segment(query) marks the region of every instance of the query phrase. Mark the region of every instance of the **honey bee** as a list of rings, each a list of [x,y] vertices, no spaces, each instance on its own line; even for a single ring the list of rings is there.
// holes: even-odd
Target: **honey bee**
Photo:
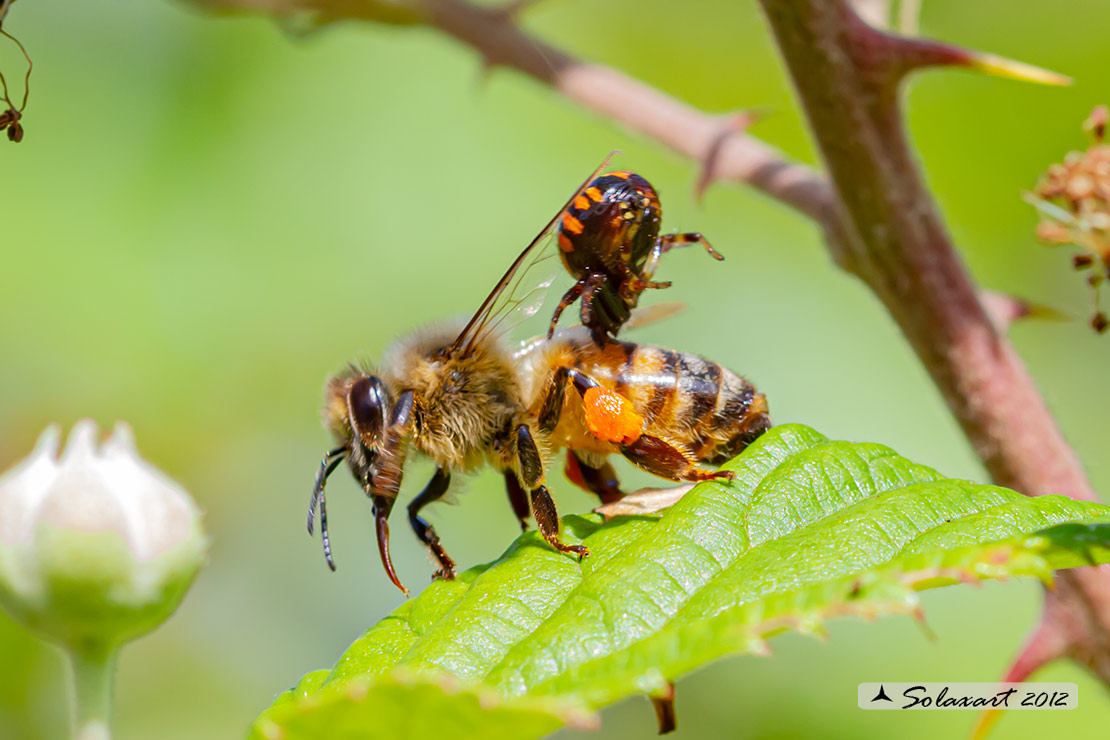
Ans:
[[[456,568],[421,509],[446,494],[453,474],[491,465],[502,473],[511,505],[523,529],[530,513],[544,538],[555,550],[585,557],[588,548],[560,540],[558,514],[545,482],[552,455],[567,448],[567,473],[572,481],[610,502],[623,495],[607,456],[619,453],[643,470],[674,481],[699,481],[732,477],[729,472],[701,469],[698,464],[720,464],[736,455],[770,426],[766,400],[749,382],[718,364],[698,356],[661,348],[614,341],[597,346],[588,327],[568,329],[512,350],[503,340],[505,319],[520,305],[522,288],[530,267],[543,257],[537,247],[590,183],[588,179],[541,233],[522,252],[465,326],[446,324],[420,330],[394,343],[378,367],[352,365],[327,381],[323,419],[337,444],[320,462],[307,516],[310,535],[318,517],[326,562],[334,570],[323,490],[328,477],[343,461],[373,503],[380,557],[390,580],[405,593],[390,557],[388,519],[398,497],[407,456],[413,452],[434,460],[437,472],[408,507],[408,519],[418,538],[428,547],[439,565],[434,577],[452,579]]]
[[[710,256],[719,261],[724,259],[699,232],[660,235],[661,205],[655,188],[642,176],[626,171],[613,171],[596,177],[572,199],[558,222],[557,243],[563,264],[576,281],[563,297],[553,315],[547,335],[551,337],[563,311],[575,301],[581,299],[580,322],[589,329],[596,344],[600,347],[628,321],[643,290],[669,288],[672,282],[656,282],[652,280],[661,257],[672,248],[692,244],[701,244]]]

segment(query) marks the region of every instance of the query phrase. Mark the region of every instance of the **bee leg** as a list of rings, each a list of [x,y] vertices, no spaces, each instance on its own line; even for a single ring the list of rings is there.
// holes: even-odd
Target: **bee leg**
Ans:
[[[565,473],[570,480],[580,487],[598,496],[603,504],[613,503],[621,499],[625,494],[621,490],[613,466],[607,462],[596,468],[589,465],[573,450],[569,450],[566,459]]]
[[[558,551],[576,554],[581,558],[589,555],[589,550],[585,546],[564,544],[559,539],[559,519],[555,505],[546,487],[541,485],[531,491],[531,498],[533,513],[540,532],[547,542]]]
[[[439,467],[434,476],[417,498],[412,501],[408,507],[408,515],[411,526],[420,540],[430,548],[441,567],[433,576],[433,579],[440,578],[447,580],[453,580],[456,574],[454,561],[447,555],[433,526],[419,515],[419,511],[426,505],[441,498],[448,489],[450,481],[450,473]]]
[[[520,482],[531,491],[532,512],[542,536],[558,551],[573,553],[583,558],[589,554],[587,547],[576,545],[566,545],[559,540],[559,519],[555,505],[546,487],[542,485],[543,473],[542,461],[528,425],[520,424],[517,428],[517,454],[520,471]]]
[[[550,434],[557,426],[561,413],[564,401],[567,379],[572,379],[577,392],[584,395],[589,388],[600,388],[599,384],[587,375],[573,368],[562,366],[556,369],[548,385],[542,400],[538,417],[539,428],[545,434]]]
[[[675,247],[685,246],[691,244],[701,244],[709,255],[718,261],[722,261],[724,257],[714,249],[707,239],[702,234],[695,232],[689,232],[687,233],[671,234],[660,236],[657,242],[659,248],[660,255],[665,253]]]
[[[543,479],[543,462],[528,424],[519,424],[516,430],[517,435],[516,446],[520,479],[525,488],[532,489],[539,485]]]
[[[552,317],[546,338],[551,339],[563,311],[582,295],[588,279],[584,278],[577,281],[563,296],[556,308]]]
[[[571,368],[565,367],[557,368],[544,393],[538,417],[539,428],[545,434],[550,434],[557,426],[561,413],[564,401],[566,381]]]
[[[506,488],[509,500],[515,515],[519,522],[522,531],[527,531],[527,519],[530,514],[530,508],[527,495],[520,483],[516,473],[510,469],[505,469],[504,474]]]
[[[653,435],[643,434],[631,442],[620,446],[621,451],[627,459],[648,472],[663,478],[678,481],[689,481],[693,482],[718,479],[732,479],[733,475],[732,471],[707,471],[698,468],[696,460],[682,448]]]

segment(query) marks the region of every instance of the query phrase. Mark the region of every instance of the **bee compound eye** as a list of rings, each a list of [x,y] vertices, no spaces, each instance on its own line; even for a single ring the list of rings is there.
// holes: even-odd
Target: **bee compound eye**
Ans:
[[[348,394],[348,403],[351,424],[354,430],[365,444],[372,444],[378,440],[384,430],[387,407],[387,401],[384,387],[380,379],[373,376],[364,376],[353,383]]]

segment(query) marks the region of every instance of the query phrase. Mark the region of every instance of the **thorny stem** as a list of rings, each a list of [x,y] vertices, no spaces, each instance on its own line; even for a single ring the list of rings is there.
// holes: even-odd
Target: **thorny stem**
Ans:
[[[109,731],[112,687],[117,652],[113,649],[96,646],[72,648],[67,651],[72,670],[74,683],[73,710],[73,740],[111,740]]]
[[[844,245],[853,271],[870,286],[890,311],[928,369],[995,482],[1031,495],[1062,493],[1078,499],[1097,500],[1073,451],[1068,446],[1016,353],[992,325],[963,266],[953,248],[906,143],[896,99],[897,76],[888,81],[884,73],[900,61],[874,40],[888,38],[866,26],[841,2],[761,0],[793,76],[838,193],[838,205],[849,236]]]
[[[1016,352],[991,323],[951,243],[906,142],[897,100],[897,86],[922,43],[885,34],[868,27],[840,0],[760,0],[795,82],[834,183],[844,230],[845,263],[870,286],[891,313],[925,365],[994,481],[1029,495],[1056,493],[1086,500],[1098,500],[1076,456],[1064,438]],[[1110,569],[1081,569],[1057,574],[1057,588],[1047,595],[1044,619],[1016,664],[1025,674],[1059,656],[1074,658],[1110,684]]]

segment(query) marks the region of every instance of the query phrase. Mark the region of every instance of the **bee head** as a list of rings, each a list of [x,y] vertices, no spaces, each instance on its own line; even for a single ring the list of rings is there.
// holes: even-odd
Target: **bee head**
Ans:
[[[390,393],[385,383],[380,377],[361,371],[353,370],[332,379],[327,388],[325,411],[325,420],[335,439],[343,446],[348,465],[361,486],[368,491],[373,479],[373,470],[385,432],[391,405]]]
[[[324,413],[325,421],[339,445],[324,456],[317,474],[310,504],[307,529],[312,533],[317,515],[321,526],[325,557],[330,568],[335,569],[330,549],[324,492],[326,480],[342,461],[346,460],[353,475],[366,492],[370,493],[390,410],[391,401],[387,385],[378,377],[353,368],[346,373],[336,376],[328,383]]]
[[[347,416],[347,423],[353,444],[356,440],[369,451],[375,450],[380,443],[385,429],[389,408],[389,399],[387,387],[379,377],[371,375],[362,375],[351,382],[347,389],[345,401]]]

